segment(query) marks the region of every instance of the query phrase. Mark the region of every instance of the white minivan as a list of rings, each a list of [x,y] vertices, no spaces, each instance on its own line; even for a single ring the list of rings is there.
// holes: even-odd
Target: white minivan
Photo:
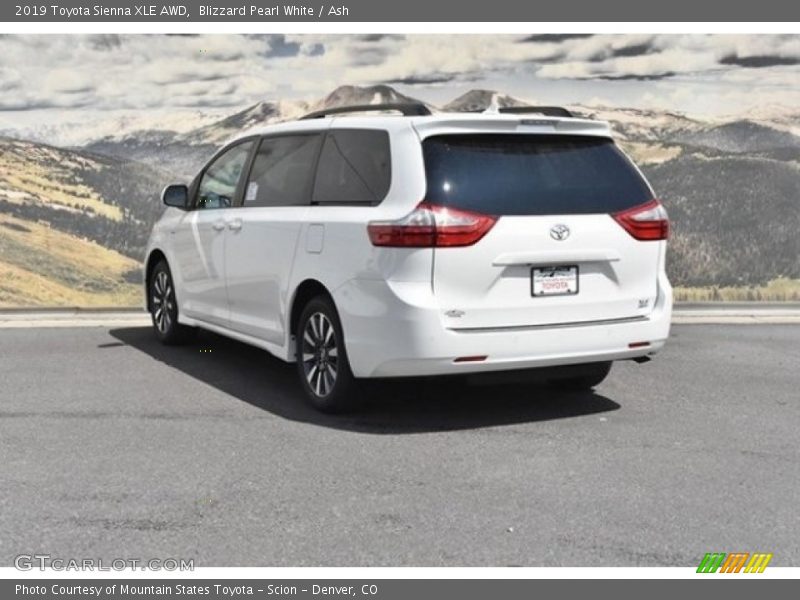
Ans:
[[[434,115],[422,104],[339,107],[244,134],[221,148],[190,185],[169,185],[161,196],[168,208],[154,226],[147,248],[145,267],[146,300],[158,339],[167,344],[182,342],[197,326],[263,348],[283,360],[295,362],[305,395],[321,411],[340,411],[354,406],[359,379],[470,373],[556,367],[558,386],[590,389],[605,378],[613,360],[646,361],[664,345],[669,333],[673,294],[664,269],[669,225],[666,212],[637,168],[613,142],[607,123],[577,118],[557,106]]]

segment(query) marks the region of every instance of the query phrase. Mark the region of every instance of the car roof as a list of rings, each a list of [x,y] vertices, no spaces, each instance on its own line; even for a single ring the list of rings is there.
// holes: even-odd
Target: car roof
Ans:
[[[233,140],[256,135],[272,135],[284,133],[297,133],[323,131],[333,128],[382,129],[390,132],[413,127],[423,139],[433,134],[463,133],[501,133],[567,135],[579,135],[611,137],[610,125],[604,121],[573,117],[548,116],[535,113],[516,114],[448,112],[438,112],[430,115],[418,116],[400,116],[386,113],[367,115],[337,115],[329,117],[293,120],[249,129],[234,137]]]

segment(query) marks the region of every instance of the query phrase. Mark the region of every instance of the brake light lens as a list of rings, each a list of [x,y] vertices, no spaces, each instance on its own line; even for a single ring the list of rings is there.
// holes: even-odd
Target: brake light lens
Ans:
[[[659,201],[654,199],[644,204],[612,214],[613,218],[633,237],[638,240],[649,241],[666,240],[669,236],[669,223],[667,211]]]
[[[368,234],[372,245],[386,247],[456,247],[473,245],[483,237],[496,223],[496,217],[468,211],[422,202],[408,215],[393,221],[373,221],[368,224]]]

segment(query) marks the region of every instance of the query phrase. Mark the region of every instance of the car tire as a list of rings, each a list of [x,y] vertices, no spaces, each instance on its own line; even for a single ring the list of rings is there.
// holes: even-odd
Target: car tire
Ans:
[[[327,296],[318,296],[309,301],[303,309],[298,322],[296,334],[296,357],[298,376],[306,397],[314,408],[325,413],[342,413],[352,411],[361,401],[356,379],[353,375],[345,348],[343,330],[333,302]]]
[[[612,366],[612,361],[580,365],[575,367],[576,374],[572,376],[564,376],[550,381],[550,385],[557,388],[570,391],[584,391],[591,390],[602,382],[608,375]]]
[[[183,325],[178,322],[178,307],[175,294],[175,288],[169,266],[165,260],[161,260],[156,264],[151,273],[148,289],[150,313],[155,333],[160,342],[166,345],[178,345],[191,341],[196,334],[196,328]]]

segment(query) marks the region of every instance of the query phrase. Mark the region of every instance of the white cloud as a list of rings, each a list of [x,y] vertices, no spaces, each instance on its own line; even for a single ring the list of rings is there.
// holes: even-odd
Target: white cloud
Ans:
[[[524,36],[494,35],[419,35],[397,36],[312,35],[261,36],[230,35],[167,36],[159,35],[57,36],[6,35],[0,38],[0,121],[3,108],[16,110],[50,108],[103,111],[195,107],[236,107],[263,100],[298,97],[314,99],[343,84],[366,84],[395,81],[409,94],[443,96],[442,86],[454,89],[491,86],[528,96],[566,102],[600,96],[614,102],[662,103],[666,96],[676,109],[699,104],[692,94],[700,90],[729,104],[746,103],[755,88],[787,101],[794,99],[800,68],[790,62],[800,59],[800,36],[732,35],[603,35],[523,42]],[[669,82],[669,94],[649,78]],[[414,86],[401,84],[427,80],[435,83]]]

